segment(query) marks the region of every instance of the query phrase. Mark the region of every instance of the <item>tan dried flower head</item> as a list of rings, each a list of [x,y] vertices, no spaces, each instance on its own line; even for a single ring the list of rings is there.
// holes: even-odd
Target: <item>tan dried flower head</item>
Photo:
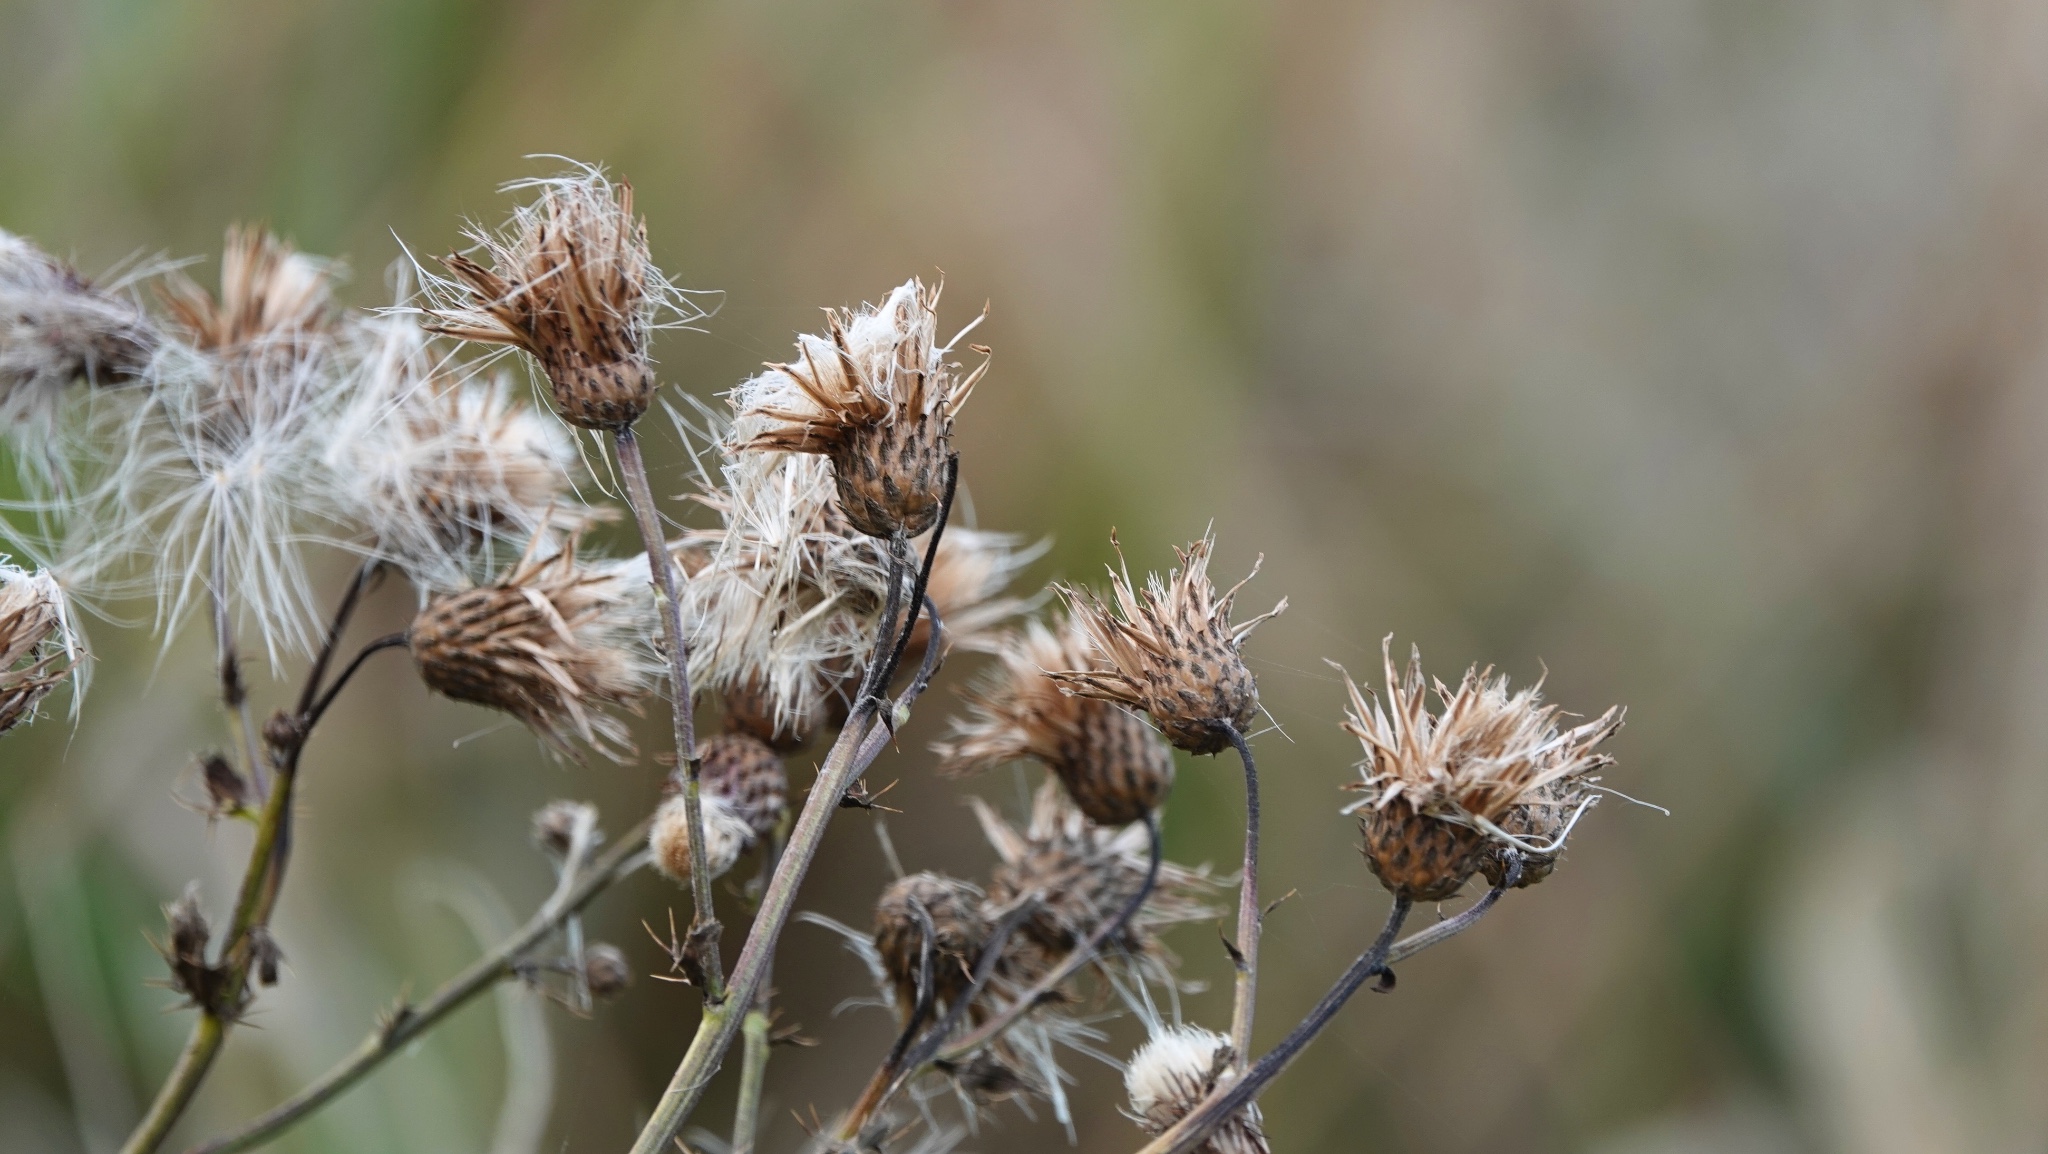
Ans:
[[[631,184],[612,182],[596,167],[584,167],[564,177],[508,183],[506,191],[537,189],[535,202],[520,206],[501,231],[473,229],[467,234],[490,267],[467,255],[453,254],[441,259],[453,279],[427,278],[432,330],[465,340],[511,346],[532,355],[547,378],[557,408],[566,421],[583,428],[615,430],[631,426],[649,406],[658,385],[648,344],[665,311],[687,323],[704,315],[670,284],[651,260],[644,219],[634,217]]]
[[[1022,936],[1054,957],[1063,957],[1103,923],[1114,916],[1142,886],[1149,864],[1149,839],[1141,826],[1110,830],[1089,821],[1056,784],[1048,780],[1036,794],[1029,826],[1020,832],[979,798],[969,800],[984,833],[1000,859],[989,884],[989,909],[1007,908],[1026,895],[1036,896],[1036,910],[1021,926]],[[1208,871],[1162,861],[1158,882],[1137,914],[1107,946],[1135,962],[1163,955],[1155,933],[1169,926],[1214,917],[1218,911],[1208,900],[1216,887]]]
[[[152,321],[127,294],[98,287],[72,267],[49,256],[25,239],[0,229],[0,430],[22,430],[47,437],[64,389],[80,379],[94,385],[114,385],[135,381],[143,375],[162,339]]]
[[[767,365],[767,371],[739,386],[732,398],[740,417],[735,445],[742,450],[777,450],[826,456],[832,461],[841,504],[855,528],[874,537],[915,536],[933,527],[942,502],[953,421],[987,367],[987,360],[962,377],[948,360],[954,343],[941,346],[936,341],[938,286],[930,289],[915,278],[891,292],[882,305],[827,312],[827,334],[800,336],[795,362]],[[954,338],[955,343],[978,323],[978,319]]]
[[[904,876],[886,888],[876,906],[873,940],[902,1012],[907,1016],[915,1005],[927,926],[931,935],[933,991],[939,1006],[948,1005],[972,986],[972,965],[990,929],[981,911],[982,891],[967,882],[930,871]]]
[[[39,702],[62,681],[79,673],[84,652],[81,641],[72,627],[67,602],[56,580],[46,571],[31,573],[0,561],[0,735],[32,719]]]
[[[1050,626],[1034,621],[1007,636],[996,653],[997,665],[966,690],[969,716],[954,719],[950,736],[933,747],[941,755],[941,772],[956,774],[976,772],[1025,758],[1041,761],[1052,771],[1084,815],[1102,825],[1116,826],[1138,821],[1163,804],[1174,780],[1173,754],[1140,717],[1112,701],[1066,693],[1050,671],[1088,668],[1093,660],[1088,639],[1069,618]]]
[[[1125,1081],[1132,1116],[1148,1134],[1159,1135],[1183,1118],[1221,1084],[1234,1077],[1234,1051],[1226,1037],[1194,1026],[1166,1026],[1156,1029],[1149,1041],[1134,1055],[1126,1068]],[[1198,1154],[1270,1154],[1257,1105],[1250,1105],[1222,1126],[1196,1150]]]
[[[1135,587],[1126,568],[1110,570],[1114,608],[1089,590],[1058,586],[1107,669],[1081,665],[1051,675],[1070,692],[1147,711],[1173,745],[1194,754],[1213,754],[1230,746],[1229,727],[1244,733],[1259,709],[1256,683],[1239,654],[1245,638],[1258,625],[1286,610],[1284,597],[1271,611],[1234,626],[1228,619],[1235,595],[1257,573],[1263,556],[1243,580],[1219,597],[1206,572],[1215,541],[1212,532],[1178,552],[1180,565],[1164,577],[1151,573],[1141,594]]]
[[[302,253],[267,230],[256,226],[231,226],[223,246],[220,293],[217,298],[183,275],[174,273],[163,285],[162,300],[194,348],[217,359],[204,409],[206,435],[230,443],[265,425],[281,399],[271,396],[273,381],[299,376],[301,363],[320,354],[333,327],[332,287],[339,268],[332,263]]]
[[[788,786],[786,772],[781,758],[771,746],[746,733],[723,733],[698,744],[701,789],[705,794],[718,796],[749,829],[748,843],[770,836],[784,815]]]
[[[1355,788],[1366,796],[1349,808],[1360,810],[1366,862],[1391,892],[1416,901],[1438,901],[1455,893],[1481,864],[1491,845],[1512,846],[1535,865],[1555,858],[1573,821],[1590,801],[1591,774],[1613,761],[1593,749],[1621,728],[1624,710],[1616,706],[1587,724],[1560,730],[1558,707],[1541,703],[1540,684],[1510,693],[1506,675],[1472,666],[1454,691],[1439,681],[1426,684],[1417,649],[1404,672],[1395,670],[1389,637],[1382,643],[1387,690],[1385,703],[1345,677],[1351,706],[1342,728],[1360,739],[1366,753]],[[1432,715],[1427,700],[1432,688],[1441,708]]]
[[[414,619],[408,641],[426,685],[451,698],[504,710],[522,720],[551,750],[574,757],[573,737],[613,760],[625,760],[633,753],[625,725],[606,708],[635,710],[652,682],[651,664],[637,648],[642,616],[621,578],[577,563],[573,544],[542,560],[524,559],[494,584],[432,598]]]
[[[649,836],[654,866],[677,884],[688,885],[692,876],[691,845],[685,798],[678,793],[664,801],[657,811]],[[729,871],[749,844],[751,836],[748,825],[724,799],[706,792],[700,794],[700,811],[705,831],[706,867],[714,879]]]

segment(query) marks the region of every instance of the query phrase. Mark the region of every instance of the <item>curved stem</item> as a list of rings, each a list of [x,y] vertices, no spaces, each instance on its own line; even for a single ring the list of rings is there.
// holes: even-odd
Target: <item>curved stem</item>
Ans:
[[[1255,761],[1243,734],[1228,720],[1220,722],[1240,757],[1244,772],[1246,796],[1246,826],[1236,941],[1236,971],[1231,1037],[1241,1069],[1250,1052],[1255,1011],[1258,959],[1263,917],[1258,895],[1258,873],[1261,818],[1259,784]]]
[[[701,764],[695,749],[692,695],[688,667],[689,651],[682,625],[680,595],[675,563],[667,547],[637,435],[629,425],[616,432],[615,445],[631,509],[641,534],[652,578],[659,593],[671,682],[673,735],[678,770],[683,776],[682,790],[690,846],[693,913],[689,944],[702,970],[706,1004],[720,1002],[726,994],[719,947],[720,925],[716,918],[705,840],[700,785]]]
[[[444,984],[417,1008],[402,1006],[364,1040],[353,1053],[294,1096],[231,1133],[191,1147],[187,1154],[228,1154],[262,1144],[336,1098],[472,998],[513,974],[520,958],[609,887],[634,872],[644,862],[643,845],[650,821],[643,820],[597,859],[574,886],[561,888],[513,935]]]
[[[302,711],[300,723],[302,729],[308,729],[320,719],[368,658],[379,652],[408,645],[410,636],[405,632],[398,632],[380,637],[367,644],[345,667],[325,693],[321,694],[309,710]]]

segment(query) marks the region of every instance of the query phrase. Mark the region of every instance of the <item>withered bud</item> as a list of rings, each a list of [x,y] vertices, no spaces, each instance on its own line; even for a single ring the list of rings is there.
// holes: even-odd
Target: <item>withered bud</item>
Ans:
[[[212,753],[201,759],[202,779],[208,794],[210,814],[214,816],[228,816],[246,809],[250,796],[249,782],[220,754]]]
[[[968,882],[933,872],[920,872],[897,880],[885,890],[877,904],[874,923],[874,941],[903,1013],[907,1016],[917,1003],[921,961],[928,933],[931,944],[931,976],[936,1004],[945,1005],[966,992],[972,984],[972,965],[990,929],[981,911],[982,891]]]
[[[152,321],[130,297],[98,287],[71,266],[44,253],[31,242],[0,229],[0,427],[43,424],[55,412],[64,389],[77,380],[105,387],[140,379],[162,339]]]
[[[535,843],[556,859],[565,859],[575,846],[579,836],[588,844],[594,844],[599,836],[596,831],[596,808],[586,803],[558,798],[534,813],[532,821],[532,835]]]
[[[623,952],[609,943],[595,943],[585,950],[582,961],[586,985],[592,995],[600,999],[614,997],[628,988],[632,981],[632,970]]]
[[[679,884],[688,885],[692,875],[691,844],[685,797],[679,794],[665,800],[657,811],[648,837],[656,869]],[[700,810],[705,833],[706,866],[714,879],[729,871],[749,844],[751,829],[723,799],[708,792],[700,792]]]
[[[651,261],[644,219],[635,217],[631,184],[610,182],[594,167],[569,176],[507,186],[538,189],[538,199],[517,209],[505,227],[496,234],[475,230],[470,234],[490,268],[467,255],[451,254],[441,260],[454,279],[428,285],[438,307],[431,310],[430,330],[470,341],[510,345],[532,355],[548,379],[555,405],[565,420],[584,429],[617,430],[631,426],[647,408],[658,386],[648,346],[659,310],[676,307],[682,299]]]
[[[298,719],[281,708],[267,718],[262,729],[262,737],[267,747],[282,754],[297,749],[304,739],[304,731]]]
[[[524,560],[495,584],[433,598],[414,620],[407,637],[421,677],[429,687],[453,699],[494,707],[518,717],[554,752],[574,757],[573,737],[613,760],[626,760],[633,752],[623,722],[603,711],[610,706],[634,712],[651,683],[651,665],[636,649],[636,615],[625,581],[577,564],[573,544],[543,561]]]
[[[1455,893],[1475,871],[1484,869],[1492,882],[1504,877],[1505,861],[1493,848],[1513,848],[1523,856],[1523,886],[1549,874],[1573,824],[1591,804],[1594,773],[1613,761],[1593,749],[1621,728],[1624,712],[1618,707],[1579,727],[1560,729],[1557,706],[1542,704],[1539,685],[1510,693],[1506,677],[1491,669],[1469,668],[1455,691],[1439,681],[1426,682],[1416,650],[1404,672],[1395,670],[1389,637],[1384,643],[1385,701],[1345,677],[1350,703],[1344,730],[1359,738],[1365,750],[1360,781],[1349,787],[1365,795],[1349,809],[1359,810],[1366,863],[1391,892],[1414,901],[1438,901]],[[1442,707],[1433,714],[1427,706],[1432,691]]]
[[[1125,1080],[1131,1114],[1147,1134],[1161,1134],[1189,1113],[1221,1084],[1235,1077],[1234,1051],[1224,1036],[1192,1026],[1168,1026],[1159,1030],[1132,1058],[1126,1069]],[[1222,1125],[1196,1150],[1198,1154],[1270,1154],[1257,1105],[1250,1105]]]
[[[933,746],[941,758],[940,772],[959,774],[981,771],[1019,759],[1035,759],[1047,765],[1088,819],[1110,827],[1138,821],[1165,802],[1176,773],[1172,753],[1138,715],[1111,701],[1064,692],[1050,670],[1087,669],[1092,659],[1088,638],[1068,619],[1048,626],[1035,621],[1006,636],[994,651],[998,664],[966,691],[969,716],[955,719],[949,737]]]
[[[76,673],[84,652],[82,642],[71,627],[68,607],[62,590],[47,570],[30,573],[0,561],[0,734],[32,719],[38,704],[56,686]]]
[[[782,819],[786,804],[787,778],[782,760],[768,744],[744,733],[725,733],[710,738],[699,745],[701,787],[707,796],[718,796],[750,830],[749,842],[769,836]]]
[[[278,983],[283,954],[266,925],[255,925],[248,932],[249,964],[261,985],[271,987]]]
[[[987,367],[987,360],[963,377],[948,359],[953,343],[941,346],[935,340],[939,291],[914,279],[892,291],[881,307],[827,311],[827,335],[799,337],[797,360],[787,364],[769,364],[765,373],[741,385],[732,400],[740,415],[736,428],[738,448],[820,454],[831,459],[841,506],[856,529],[873,537],[913,537],[933,527],[943,500],[953,421]]]
[[[167,929],[166,939],[157,946],[170,971],[168,987],[185,996],[189,1004],[219,1014],[230,1015],[238,1008],[223,1005],[228,976],[226,968],[209,964],[206,957],[210,939],[210,926],[200,908],[198,882],[189,883],[179,899],[164,907]]]
[[[1089,665],[1051,673],[1070,692],[1147,711],[1172,745],[1195,754],[1213,754],[1230,747],[1229,729],[1245,732],[1259,709],[1256,684],[1239,651],[1253,628],[1287,608],[1284,598],[1268,613],[1233,626],[1228,619],[1236,592],[1258,572],[1259,562],[1243,580],[1219,597],[1206,572],[1215,540],[1207,535],[1178,552],[1181,565],[1166,575],[1151,574],[1142,593],[1134,585],[1126,568],[1110,570],[1114,606],[1087,590],[1060,585],[1074,616],[1093,644],[1100,667]]]

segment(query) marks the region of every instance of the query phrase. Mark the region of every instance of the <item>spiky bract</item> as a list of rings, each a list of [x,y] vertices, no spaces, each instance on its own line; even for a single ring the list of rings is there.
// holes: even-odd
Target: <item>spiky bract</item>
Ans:
[[[1027,758],[1041,761],[1057,776],[1083,814],[1104,826],[1135,823],[1164,802],[1174,779],[1173,754],[1140,717],[1112,701],[1066,693],[1050,671],[1088,668],[1094,659],[1086,636],[1070,619],[1048,625],[1035,621],[1007,635],[995,653],[999,663],[967,690],[969,716],[955,719],[950,737],[936,745],[942,772],[968,773]]]
[[[1560,729],[1558,707],[1541,703],[1540,683],[1510,693],[1506,674],[1470,667],[1454,691],[1440,681],[1426,682],[1417,649],[1403,672],[1395,669],[1389,636],[1382,644],[1387,693],[1384,701],[1345,677],[1350,707],[1342,728],[1360,739],[1366,754],[1357,788],[1367,862],[1391,892],[1420,902],[1448,898],[1481,866],[1493,846],[1512,846],[1544,875],[1560,850],[1571,822],[1596,798],[1586,788],[1612,759],[1593,750],[1621,727],[1624,712],[1619,706],[1577,727]],[[1432,689],[1441,707],[1433,714],[1427,704]]]
[[[881,305],[827,312],[827,334],[800,336],[792,363],[767,365],[767,371],[739,386],[732,399],[740,418],[734,443],[739,449],[818,454],[830,458],[841,503],[855,528],[874,537],[915,536],[933,527],[942,501],[953,421],[986,368],[986,361],[963,377],[947,359],[955,344],[978,320],[943,347],[936,341],[938,290],[913,279],[892,291]]]
[[[708,795],[717,795],[749,828],[749,844],[772,834],[785,812],[788,783],[782,759],[771,746],[746,733],[723,733],[704,740],[698,744],[701,789]]]
[[[1234,626],[1228,619],[1235,595],[1260,567],[1219,597],[1206,572],[1215,542],[1212,533],[1177,551],[1181,565],[1163,577],[1153,572],[1140,593],[1125,568],[1110,570],[1113,605],[1087,590],[1061,585],[1075,618],[1091,639],[1103,667],[1082,666],[1052,674],[1073,693],[1126,705],[1149,713],[1172,744],[1193,754],[1215,754],[1231,745],[1226,725],[1244,732],[1258,709],[1257,687],[1239,652],[1245,638],[1256,626],[1286,609],[1284,598],[1269,612]]]

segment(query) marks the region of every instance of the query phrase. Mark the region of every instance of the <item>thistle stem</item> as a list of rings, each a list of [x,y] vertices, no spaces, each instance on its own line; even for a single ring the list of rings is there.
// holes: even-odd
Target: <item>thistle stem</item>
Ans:
[[[1263,913],[1259,905],[1258,876],[1261,815],[1259,785],[1256,764],[1245,738],[1232,722],[1225,720],[1220,723],[1241,758],[1245,782],[1246,802],[1246,826],[1236,941],[1236,971],[1231,1036],[1241,1070],[1250,1053],[1257,988],[1257,972]]]
[[[239,657],[226,590],[225,552],[220,543],[218,533],[213,533],[209,547],[212,554],[210,588],[217,653],[217,671],[223,704],[237,725],[251,787],[256,798],[265,798],[269,790],[267,768],[248,702],[246,684],[241,678]]]
[[[720,926],[716,918],[705,840],[700,781],[701,765],[694,744],[693,704],[688,668],[689,652],[682,625],[680,593],[674,560],[668,551],[637,435],[629,425],[616,432],[615,445],[625,482],[628,502],[640,531],[652,578],[661,597],[661,612],[670,670],[674,740],[678,768],[684,776],[682,792],[690,846],[693,913],[689,942],[703,973],[705,1002],[717,1003],[726,996],[719,948]]]
[[[731,1143],[732,1154],[753,1154],[759,1129],[759,1116],[771,1043],[772,955],[764,967],[761,985],[742,1024],[743,1054],[741,1077],[738,1089]],[[778,826],[763,853],[762,877],[770,877],[778,865],[787,835],[788,823],[786,817]]]
[[[471,999],[515,973],[517,962],[529,951],[616,882],[628,877],[644,863],[644,843],[649,823],[645,819],[597,858],[572,886],[561,886],[519,930],[443,985],[418,1007],[401,1007],[346,1058],[289,1099],[230,1133],[191,1148],[186,1154],[229,1154],[262,1144],[335,1099]]]

